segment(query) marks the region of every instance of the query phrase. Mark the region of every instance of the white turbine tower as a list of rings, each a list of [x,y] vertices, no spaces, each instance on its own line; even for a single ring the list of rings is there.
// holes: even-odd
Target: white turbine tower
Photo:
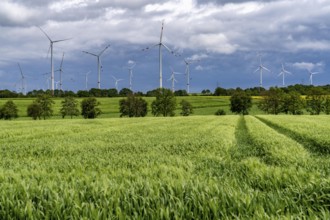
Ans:
[[[264,66],[263,65],[261,61],[261,56],[262,55],[258,54],[259,58],[259,66],[255,72],[260,71],[260,88],[262,88],[262,76],[263,70],[265,70],[269,72],[271,71]]]
[[[112,76],[112,77],[115,81],[115,87],[118,92],[119,92],[118,89],[118,82],[122,81],[124,79],[117,79],[116,77]]]
[[[70,39],[65,39],[53,41],[41,27],[38,28],[45,34],[45,36],[49,39],[50,43],[51,57],[51,91],[53,96],[54,94],[54,72],[53,55],[53,44],[56,43],[68,40]]]
[[[19,63],[18,62],[19,71],[20,69],[21,79],[21,91],[24,96],[26,92],[25,89],[26,91],[25,84],[25,78],[23,72]]]
[[[172,91],[174,94],[175,88],[175,83],[178,82],[175,77],[175,75],[179,75],[183,73],[181,73],[175,72],[172,67],[171,69],[170,67],[171,71],[171,77],[167,80],[171,80],[172,84]]]
[[[83,52],[90,55],[97,57],[98,73],[98,87],[99,89],[101,88],[100,84],[101,78],[100,74],[101,76],[101,60],[100,58],[103,53],[111,46],[109,45],[105,47],[100,53],[96,54],[89,52],[85,51],[81,51]]]
[[[168,46],[167,46],[162,42],[163,38],[164,22],[165,21],[162,21],[162,25],[161,30],[160,39],[159,43],[158,43],[155,45],[152,46],[158,46],[159,48],[159,88],[160,88],[164,87],[162,85],[162,80],[163,82],[162,77],[162,47],[166,48],[169,52],[175,55],[174,51],[170,50]],[[150,49],[150,47],[146,47],[148,48],[143,49],[143,51],[146,50]]]
[[[135,68],[136,63],[134,62],[132,66],[127,67],[127,68],[129,72],[129,88],[132,92],[132,85],[133,71],[134,66]]]
[[[85,73],[85,88],[87,91],[88,87],[88,75],[92,72],[90,71],[89,71]]]
[[[62,90],[62,80],[63,66],[64,56],[64,52],[63,52],[61,64],[59,69],[55,71],[59,71],[60,73],[60,78],[59,82],[60,88],[59,88],[61,92]]]
[[[292,73],[286,70],[285,71],[284,65],[282,62],[282,67],[281,71],[278,76],[282,75],[283,79],[283,86],[285,86],[285,74],[292,74]]]
[[[192,60],[184,59],[184,61],[186,66],[185,75],[186,73],[187,83],[187,92],[189,95],[190,91],[190,64],[192,64],[192,63],[200,61],[201,60]]]
[[[313,85],[313,75],[319,74],[319,72],[311,72],[311,70],[307,69],[308,72],[310,77],[309,76],[310,84],[311,85]]]

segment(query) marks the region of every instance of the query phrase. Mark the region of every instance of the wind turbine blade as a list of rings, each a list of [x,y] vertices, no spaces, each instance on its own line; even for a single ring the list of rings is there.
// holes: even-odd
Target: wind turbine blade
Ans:
[[[53,43],[56,43],[64,41],[71,40],[73,38],[69,38],[65,39],[53,41]]]
[[[162,22],[161,32],[160,37],[160,44],[162,44],[162,40],[164,27],[164,19]]]
[[[22,78],[24,78],[22,70],[20,64],[18,62],[18,67],[19,67]]]
[[[81,51],[84,53],[94,56],[98,57],[98,55],[85,51]]]
[[[270,70],[263,66],[260,67],[269,72],[272,72]]]
[[[60,67],[60,70],[62,70],[63,62],[64,58],[64,54],[65,54],[63,51],[62,59]]]
[[[260,67],[258,67],[254,72],[254,73],[258,71],[260,71]]]
[[[39,26],[37,26],[44,34],[49,40],[50,41],[52,42],[51,38],[50,38],[44,30]]]
[[[162,43],[161,45],[165,47],[170,53],[174,54],[174,51],[170,50],[170,48],[169,47]]]
[[[110,46],[110,44],[106,46],[99,54],[100,57]]]

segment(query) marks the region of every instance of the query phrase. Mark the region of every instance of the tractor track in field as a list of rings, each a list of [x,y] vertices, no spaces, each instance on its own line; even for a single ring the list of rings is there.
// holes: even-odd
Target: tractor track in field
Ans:
[[[258,117],[259,116],[253,116],[257,119],[263,123],[277,132],[284,135],[289,138],[297,142],[310,152],[312,154],[314,154],[318,156],[321,156],[325,154],[328,155],[330,154],[325,147],[318,143],[314,140],[306,137],[302,137],[302,136],[293,131],[276,124],[266,119]]]

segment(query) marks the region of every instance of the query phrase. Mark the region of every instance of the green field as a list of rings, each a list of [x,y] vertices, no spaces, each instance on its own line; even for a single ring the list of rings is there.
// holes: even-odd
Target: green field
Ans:
[[[143,118],[103,118],[92,120],[27,120],[1,121],[0,140],[0,219],[270,219],[330,219],[330,179],[329,130],[330,118],[325,116],[247,116],[243,117],[231,115],[222,117],[212,116],[203,116],[160,118],[151,117]],[[307,138],[301,140],[300,135]]]
[[[180,115],[181,110],[179,104],[182,99],[189,101],[193,106],[194,110],[194,115],[213,115],[220,108],[225,110],[227,114],[233,114],[230,112],[229,99],[231,97],[217,96],[188,96],[184,97],[176,97],[177,102],[177,106],[176,115]],[[120,114],[119,111],[119,100],[124,98],[97,98],[101,104],[100,107],[103,113],[100,117],[103,118],[118,118]],[[19,112],[18,111],[19,117],[26,117],[27,115],[26,111],[28,105],[32,103],[36,99],[32,98],[23,98],[19,99],[0,99],[0,106],[2,106],[6,101],[11,100],[17,105]],[[53,109],[54,111],[54,118],[60,118],[60,112],[62,98],[54,98],[55,104]],[[147,116],[152,116],[151,111],[151,102],[156,98],[150,97],[143,97],[148,103],[149,112]],[[258,114],[263,113],[256,107],[258,106],[254,105],[251,110],[251,114]],[[82,98],[77,98],[78,101],[81,102]]]

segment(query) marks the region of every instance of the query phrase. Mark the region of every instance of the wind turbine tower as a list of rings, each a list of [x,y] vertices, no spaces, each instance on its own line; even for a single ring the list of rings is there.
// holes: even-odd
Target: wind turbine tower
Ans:
[[[171,80],[172,84],[172,91],[174,94],[175,88],[175,83],[178,82],[175,77],[175,75],[183,74],[181,73],[175,72],[171,67],[171,77],[167,80]]]
[[[192,60],[184,59],[184,60],[186,66],[186,70],[185,72],[187,80],[187,92],[189,95],[190,91],[190,64],[195,63],[193,62],[197,62],[200,60]]]
[[[85,88],[87,91],[88,87],[88,75],[89,75],[91,71],[89,71],[85,73]]]
[[[127,67],[129,71],[129,88],[132,92],[132,84],[133,72],[133,68],[134,68],[136,64],[135,62],[132,66],[128,67]]]
[[[311,72],[311,70],[307,69],[308,72],[310,76],[310,85],[313,85],[313,75],[315,75],[319,73],[320,72]]]
[[[103,53],[111,46],[109,45],[105,47],[100,53],[96,54],[89,52],[85,51],[81,51],[83,52],[90,55],[97,57],[98,73],[98,87],[99,89],[101,88],[100,84],[101,78],[100,74],[101,76],[101,62],[100,58]]]
[[[21,77],[21,84],[22,82],[21,87],[22,85],[21,90],[22,94],[25,95],[26,93],[25,89],[26,91],[25,84],[25,78],[23,72],[19,63],[18,62],[18,66],[21,74],[22,79]]]
[[[259,58],[259,66],[255,72],[260,71],[260,88],[262,88],[262,78],[263,70],[265,70],[269,72],[271,71],[264,66],[263,65],[261,61],[261,54],[258,54]]]
[[[170,53],[175,55],[174,51],[170,50],[168,46],[166,46],[163,42],[163,37],[164,25],[164,21],[162,21],[162,25],[161,29],[160,40],[158,44],[157,44],[153,46],[158,46],[159,48],[159,88],[161,88],[163,87],[162,80],[163,82],[162,71],[162,47],[163,47],[169,51]],[[148,48],[143,49],[143,51],[146,50],[150,49],[150,47],[146,47]]]
[[[53,41],[41,27],[38,28],[45,34],[45,36],[49,39],[50,43],[51,59],[51,91],[53,96],[54,94],[54,85],[55,87],[54,78],[54,72],[53,55],[53,44],[56,43],[68,40],[70,39],[65,39]]]
[[[282,75],[283,79],[283,86],[285,86],[285,74],[292,74],[292,73],[284,69],[284,66],[282,62],[282,67],[281,71],[278,76]]]
[[[62,91],[62,79],[63,67],[64,53],[63,51],[62,59],[61,63],[60,68],[58,71],[60,72],[60,78],[59,83],[60,87],[60,91]]]

